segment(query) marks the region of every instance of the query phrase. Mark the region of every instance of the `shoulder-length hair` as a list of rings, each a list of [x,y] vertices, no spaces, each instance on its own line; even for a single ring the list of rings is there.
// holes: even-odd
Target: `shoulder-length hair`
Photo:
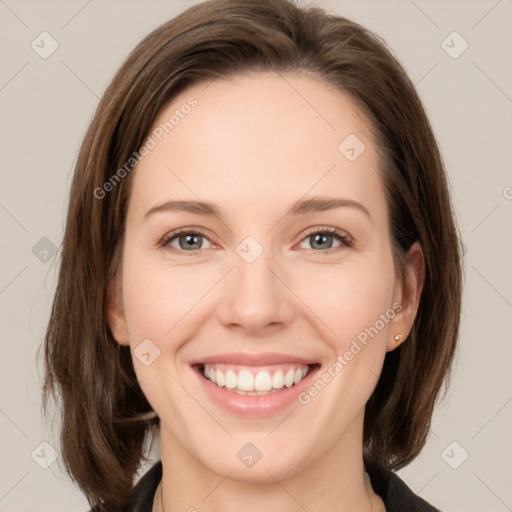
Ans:
[[[418,240],[424,252],[426,277],[417,316],[408,339],[398,348],[386,354],[383,370],[375,390],[366,406],[364,426],[364,453],[367,460],[397,470],[413,460],[425,444],[436,399],[448,379],[459,330],[462,279],[459,240],[441,156],[424,108],[407,74],[380,38],[357,23],[315,7],[299,7],[290,0],[212,0],[195,5],[153,31],[133,50],[104,93],[81,146],[74,174],[61,256],[60,274],[44,344],[45,379],[44,404],[52,397],[59,403],[62,419],[61,447],[66,469],[93,505],[103,504],[106,510],[122,509],[128,503],[135,475],[144,457],[144,441],[159,423],[136,380],[129,348],[115,343],[106,321],[107,285],[119,269],[132,173],[114,183],[107,194],[99,193],[143,144],[159,111],[180,92],[195,83],[260,71],[306,73],[348,94],[368,119],[378,144],[380,173],[389,208],[390,240],[397,272],[404,276],[406,251]]]

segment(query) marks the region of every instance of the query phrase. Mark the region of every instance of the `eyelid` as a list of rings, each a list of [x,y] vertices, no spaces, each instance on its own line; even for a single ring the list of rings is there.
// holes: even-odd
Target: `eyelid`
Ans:
[[[342,229],[329,226],[314,226],[314,227],[307,229],[305,233],[302,235],[301,242],[305,238],[313,234],[318,233],[325,233],[338,236],[348,243],[353,243],[354,241],[353,237],[346,231]]]
[[[330,226],[315,226],[308,229],[305,233],[301,235],[301,239],[299,240],[299,244],[309,237],[317,233],[324,233],[339,239],[341,243],[341,247],[327,249],[325,250],[321,250],[305,249],[308,251],[314,253],[335,253],[343,248],[352,247],[354,243],[354,239],[349,233],[344,230]]]
[[[210,236],[204,229],[190,226],[191,227],[180,228],[173,231],[167,234],[158,242],[158,246],[162,248],[166,248],[171,241],[177,237],[182,234],[193,234],[200,235],[207,239],[213,244],[216,243],[210,239]],[[188,255],[199,254],[204,250],[202,249],[195,251],[185,251],[178,249],[172,248],[172,252],[177,253],[187,253]]]

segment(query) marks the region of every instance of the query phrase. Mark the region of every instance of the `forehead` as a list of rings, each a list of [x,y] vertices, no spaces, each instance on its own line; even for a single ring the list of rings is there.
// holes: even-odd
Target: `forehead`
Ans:
[[[254,73],[195,85],[185,90],[160,111],[149,134],[155,145],[138,165],[134,177],[133,200],[136,206],[151,207],[161,199],[180,198],[204,199],[222,203],[228,198],[232,205],[258,206],[263,199],[266,203],[287,204],[305,195],[339,195],[362,201],[369,193],[377,207],[383,199],[377,168],[377,157],[368,126],[363,115],[349,96],[314,78],[296,74]]]

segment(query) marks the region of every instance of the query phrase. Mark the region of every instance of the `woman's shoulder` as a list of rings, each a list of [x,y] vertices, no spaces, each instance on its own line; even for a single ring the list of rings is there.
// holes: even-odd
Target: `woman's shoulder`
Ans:
[[[132,495],[132,504],[129,512],[151,512],[156,491],[162,477],[162,464],[160,460],[147,471],[135,486]]]
[[[158,461],[144,474],[134,487],[132,492],[131,503],[129,507],[125,512],[151,512],[152,510],[154,497],[159,483],[162,477],[162,466],[161,461]],[[97,512],[97,508],[94,508],[88,512]]]
[[[386,507],[386,512],[441,512],[422,498],[416,495],[396,473],[378,464],[371,464],[365,460],[365,466],[371,481],[372,486],[374,490],[382,499]]]

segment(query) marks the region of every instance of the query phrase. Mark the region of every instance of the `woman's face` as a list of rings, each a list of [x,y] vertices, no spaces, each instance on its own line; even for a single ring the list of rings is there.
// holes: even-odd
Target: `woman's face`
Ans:
[[[388,226],[388,209],[378,171],[376,150],[368,129],[354,103],[348,97],[321,82],[304,76],[264,73],[193,86],[174,99],[155,119],[148,151],[136,170],[129,204],[119,294],[110,305],[109,322],[117,342],[131,346],[135,370],[142,389],[161,420],[162,448],[220,475],[242,480],[271,481],[289,476],[341,452],[361,453],[364,407],[376,385],[386,352],[395,346],[394,334],[408,335],[413,315],[404,303],[406,290],[395,275]]]

